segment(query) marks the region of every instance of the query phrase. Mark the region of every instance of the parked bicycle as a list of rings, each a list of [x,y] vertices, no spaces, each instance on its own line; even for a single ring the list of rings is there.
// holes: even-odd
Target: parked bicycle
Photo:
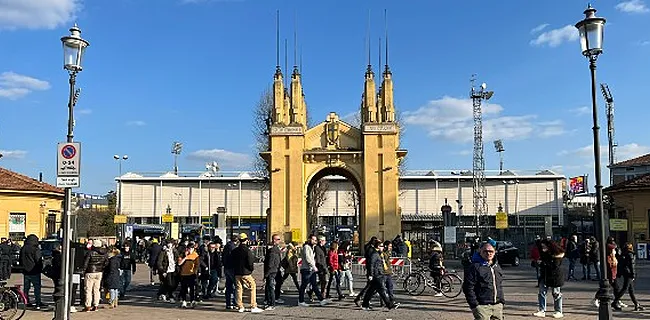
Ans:
[[[7,287],[7,281],[0,281],[0,319],[7,320],[17,320],[22,318],[26,311],[27,301],[26,297],[22,291],[20,284],[12,287]]]
[[[427,287],[433,289],[436,293],[440,293],[448,298],[456,298],[462,291],[462,279],[456,274],[455,270],[446,270],[444,274],[437,279],[431,276],[428,266],[427,266],[422,263],[418,263],[414,272],[413,272],[404,280],[403,287],[410,295],[417,296],[421,295]]]

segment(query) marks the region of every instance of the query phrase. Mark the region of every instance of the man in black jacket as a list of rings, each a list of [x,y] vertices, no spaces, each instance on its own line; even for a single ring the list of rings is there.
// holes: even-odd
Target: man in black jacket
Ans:
[[[230,240],[225,246],[222,253],[222,260],[224,268],[225,284],[225,290],[226,309],[236,309],[234,298],[235,292],[235,282],[234,265],[232,261],[232,251],[237,247],[238,243],[238,237],[233,235]]]
[[[275,291],[277,275],[280,269],[281,256],[280,245],[281,240],[279,234],[273,234],[271,238],[272,242],[265,255],[264,264],[265,293],[266,306],[265,310],[274,310],[276,303]]]
[[[220,254],[217,250],[217,244],[211,241],[207,246],[205,250],[201,255],[201,273],[200,277],[203,299],[208,299],[213,297],[218,285],[219,279],[221,276],[221,272],[222,262]]]
[[[87,251],[84,262],[85,299],[85,306],[84,311],[96,311],[99,305],[100,299],[100,290],[104,269],[108,263],[107,249],[102,247],[102,241],[98,239],[94,239],[91,250]]]
[[[131,247],[130,243],[125,243],[122,252],[122,258],[120,266],[120,275],[122,287],[119,294],[119,299],[123,299],[132,279],[132,275],[134,275],[136,271],[136,259],[135,254],[131,251]]]
[[[384,285],[385,281],[384,268],[384,260],[381,256],[381,253],[384,248],[383,242],[377,238],[371,247],[369,255],[370,259],[366,261],[366,265],[367,269],[369,286],[364,295],[362,305],[363,310],[368,311],[372,310],[369,305],[370,300],[375,293],[378,293],[383,303],[389,310],[398,308],[400,304],[395,302],[388,298]]]
[[[464,275],[463,290],[475,320],[503,320],[503,307],[504,299],[502,283],[502,271],[498,264],[495,263],[495,249],[490,243],[484,243],[479,250],[479,255],[475,255],[471,265],[466,268]]]
[[[570,239],[568,240],[566,248],[566,252],[569,260],[569,269],[568,276],[567,280],[579,280],[575,276],[575,270],[576,264],[580,256],[580,253],[578,248],[577,239],[577,235],[572,235]]]
[[[14,252],[10,242],[7,238],[2,238],[0,245],[0,281],[5,281],[9,279],[11,275],[11,269]]]
[[[150,281],[152,286],[155,285],[154,279],[154,275],[157,275],[157,269],[156,265],[158,258],[159,255],[162,250],[162,247],[158,244],[158,239],[154,238],[152,241],[152,245],[148,248],[149,261],[148,259],[147,263],[150,269]]]
[[[256,298],[256,285],[255,280],[252,276],[254,269],[255,256],[248,246],[248,239],[247,234],[241,233],[239,237],[240,241],[239,246],[232,251],[231,257],[234,271],[236,286],[236,302],[239,313],[245,311],[242,298],[244,286],[250,291],[251,297],[251,312],[256,313],[262,312],[264,310],[257,307]]]
[[[26,239],[20,253],[20,261],[24,268],[23,270],[24,280],[24,292],[27,299],[28,305],[30,305],[29,300],[29,293],[32,284],[34,287],[35,304],[34,307],[38,310],[45,305],[41,301],[41,274],[43,265],[42,262],[42,256],[39,244],[39,240],[37,236],[31,233]]]

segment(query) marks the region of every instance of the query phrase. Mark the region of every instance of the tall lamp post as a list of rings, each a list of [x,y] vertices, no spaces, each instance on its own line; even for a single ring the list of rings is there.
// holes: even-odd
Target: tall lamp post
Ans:
[[[593,124],[593,143],[595,167],[596,191],[596,214],[599,220],[598,221],[600,248],[600,281],[597,296],[599,300],[599,320],[606,320],[612,319],[612,310],[610,304],[611,295],[609,283],[607,277],[606,248],[606,218],[604,213],[601,174],[601,164],[599,135],[598,114],[596,100],[596,62],[598,57],[603,51],[602,47],[603,39],[603,31],[606,20],[595,15],[596,11],[590,4],[584,12],[585,18],[577,23],[575,26],[579,31],[582,54],[588,58],[591,75],[591,92]]]
[[[76,24],[69,30],[71,34],[61,38],[63,46],[64,60],[64,69],[68,71],[69,75],[68,125],[67,128],[67,143],[73,142],[74,108],[80,91],[75,91],[77,73],[82,71],[82,60],[85,50],[89,46],[89,42],[81,38],[81,31]],[[58,301],[56,306],[55,319],[60,320],[65,320],[70,319],[70,306],[72,273],[71,262],[71,211],[72,189],[66,186],[65,194],[64,216],[62,230],[63,228],[63,258],[61,272],[61,278],[63,282],[63,299]]]
[[[118,162],[118,175],[116,189],[116,214],[121,214],[121,187],[122,165],[122,161],[126,161],[128,159],[128,155],[124,155],[120,157],[120,156],[116,154],[112,157]],[[124,224],[116,225],[118,231],[120,240],[123,241],[125,237],[124,236],[125,232],[124,231]]]

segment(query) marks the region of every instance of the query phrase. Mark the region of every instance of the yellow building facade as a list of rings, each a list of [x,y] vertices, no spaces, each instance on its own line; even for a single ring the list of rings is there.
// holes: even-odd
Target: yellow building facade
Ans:
[[[626,231],[620,230],[622,233],[618,238],[619,242],[628,241],[635,243],[646,242],[650,240],[650,231],[649,227],[650,217],[650,174],[645,174],[616,184],[604,189],[605,194],[612,197],[615,205],[616,215],[617,219],[623,219],[627,225]]]
[[[364,243],[373,236],[383,239],[391,239],[401,233],[401,217],[398,203],[399,189],[399,165],[407,151],[399,149],[400,127],[395,121],[392,74],[387,64],[378,91],[376,87],[375,75],[370,64],[365,74],[364,90],[359,113],[360,127],[352,126],[340,120],[335,112],[330,113],[325,121],[310,128],[307,124],[307,107],[298,68],[294,67],[289,88],[285,88],[281,68],[277,66],[273,87],[273,106],[269,134],[269,151],[261,154],[268,164],[270,187],[270,212],[267,235],[282,234],[285,241],[301,242],[305,240],[309,232],[307,224],[307,206],[311,188],[321,178],[334,175],[345,177],[354,185],[360,196],[360,240]]]
[[[64,190],[20,174],[0,167],[0,238],[11,238],[15,241],[22,241],[27,235],[34,234],[40,238],[44,238],[57,232],[60,227],[62,205],[64,198]]]

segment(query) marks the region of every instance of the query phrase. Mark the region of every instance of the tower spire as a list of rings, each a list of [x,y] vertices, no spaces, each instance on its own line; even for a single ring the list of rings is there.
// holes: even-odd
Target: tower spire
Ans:
[[[372,73],[371,54],[371,50],[370,29],[370,9],[368,9],[367,31],[366,33],[367,61],[367,68],[366,75]]]
[[[280,57],[280,12],[278,9],[276,12],[276,77],[279,73],[281,76]]]
[[[293,52],[294,58],[293,73],[298,73],[298,67],[297,48],[298,44],[297,31],[297,9],[295,14],[294,21],[294,48]]]
[[[384,74],[386,74],[390,73],[389,62],[389,40],[388,36],[387,15],[387,9],[385,9],[384,12],[385,35],[385,58],[386,62],[385,67]]]
[[[276,9],[276,65],[273,86],[273,124],[286,124],[287,113],[285,109],[285,90],[286,92],[280,61],[280,11]]]

